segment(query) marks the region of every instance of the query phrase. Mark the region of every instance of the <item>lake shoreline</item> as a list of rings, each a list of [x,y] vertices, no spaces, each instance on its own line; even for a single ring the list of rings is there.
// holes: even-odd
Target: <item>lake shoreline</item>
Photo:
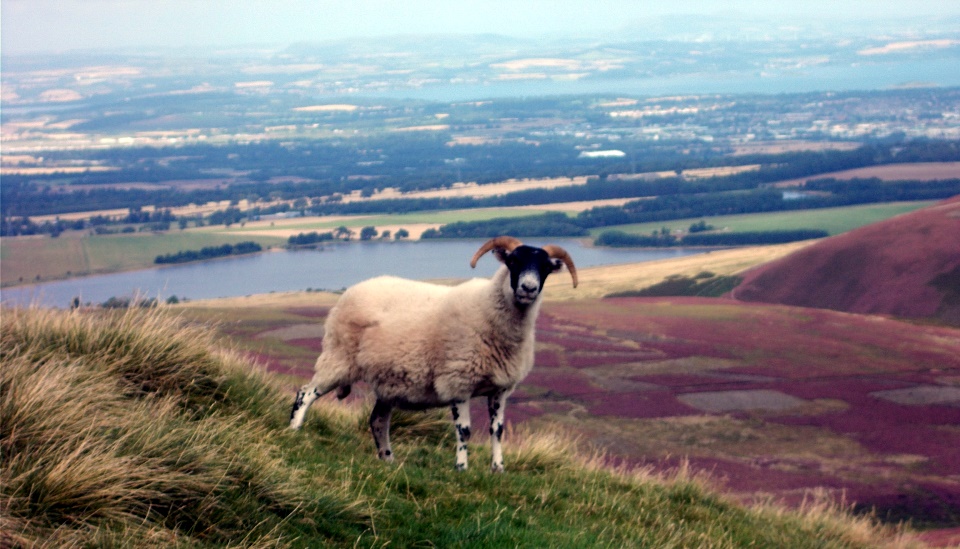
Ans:
[[[82,303],[101,303],[110,297],[132,296],[163,299],[174,295],[180,298],[199,299],[296,290],[319,290],[338,291],[363,279],[385,274],[421,280],[440,279],[460,279],[491,274],[496,261],[482,262],[475,271],[469,268],[469,259],[485,239],[433,239],[426,241],[362,241],[324,244],[322,248],[293,250],[275,247],[263,252],[193,262],[64,279],[3,288],[1,300],[8,305],[38,303],[50,306],[65,306],[79,296]],[[579,267],[636,263],[706,253],[704,249],[623,249],[591,246],[589,240],[530,238],[528,244],[541,245],[552,242],[568,249]],[[447,258],[463,258],[451,261]]]

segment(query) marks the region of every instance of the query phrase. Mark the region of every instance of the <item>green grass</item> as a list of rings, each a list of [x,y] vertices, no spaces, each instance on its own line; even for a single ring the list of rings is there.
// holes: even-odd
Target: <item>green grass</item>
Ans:
[[[735,232],[806,229],[823,229],[833,236],[866,225],[932,205],[934,201],[917,201],[862,205],[845,207],[768,213],[705,217],[598,228],[591,230],[591,235],[595,237],[607,230],[619,230],[633,234],[647,235],[666,226],[670,230],[686,230],[693,224],[703,219],[718,230],[725,229]]]
[[[682,468],[667,476],[605,469],[601,459],[584,457],[573,442],[555,431],[508,433],[505,475],[487,472],[488,454],[482,445],[473,444],[470,471],[454,472],[452,428],[444,412],[395,414],[393,434],[397,464],[377,462],[366,426],[369,405],[321,401],[314,407],[303,430],[294,432],[285,427],[290,399],[274,379],[214,343],[203,325],[186,326],[162,310],[117,312],[4,309],[2,316],[0,399],[0,510],[0,546],[373,547],[916,547],[908,535],[815,503],[798,512],[772,506],[743,507],[710,490],[708,483]]]
[[[164,233],[145,233],[93,236],[66,233],[58,238],[5,239],[2,254],[3,269],[0,275],[3,285],[40,280],[49,280],[84,274],[95,274],[153,267],[155,258],[159,255],[170,254],[183,250],[198,250],[207,246],[215,246],[228,243],[233,244],[246,240],[256,241],[265,248],[287,243],[285,238],[216,233],[203,231],[180,231],[175,230]]]

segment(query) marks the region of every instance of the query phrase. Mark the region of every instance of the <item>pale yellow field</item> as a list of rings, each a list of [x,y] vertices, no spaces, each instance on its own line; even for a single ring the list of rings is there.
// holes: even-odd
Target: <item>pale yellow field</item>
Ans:
[[[522,206],[503,208],[513,210],[540,210],[559,211],[572,213],[576,213],[597,207],[612,206],[620,206],[632,201],[637,200],[637,198],[621,198],[619,199],[610,199],[587,201],[581,201]]]
[[[386,189],[373,195],[368,199],[362,199],[358,196],[344,197],[344,201],[374,200],[396,198],[433,198],[472,197],[476,198],[496,196],[524,190],[539,189],[552,189],[560,187],[582,185],[586,184],[588,178],[584,176],[570,178],[512,179],[501,182],[481,185],[474,183],[458,183],[448,189],[439,189],[406,193],[400,193],[393,189]]]
[[[424,125],[414,126],[400,127],[395,129],[394,131],[402,132],[423,131],[443,131],[449,129],[449,125],[441,124],[436,124],[432,125]]]
[[[733,175],[746,172],[758,171],[762,167],[758,164],[750,164],[752,165],[731,166],[711,168],[694,169],[682,170],[682,177],[689,179],[696,179],[714,177],[721,177]]]
[[[860,147],[861,143],[839,142],[794,141],[793,141],[776,141],[772,142],[758,142],[739,145],[734,148],[734,156],[740,155],[757,154],[779,154],[787,152],[815,151],[836,150],[853,150]]]
[[[431,228],[437,229],[442,225],[439,223],[408,223],[402,224],[374,225],[379,234],[389,230],[393,235],[398,230],[402,228],[407,230],[409,234],[409,240],[419,240],[424,232]],[[268,227],[251,231],[246,229],[243,234],[257,236],[268,236],[286,238],[310,231],[302,228],[293,228],[278,226],[276,227]],[[368,216],[359,216],[351,218],[345,217],[344,225],[348,227],[356,227],[361,225],[357,222]],[[297,218],[289,221],[304,222],[304,218]],[[321,219],[326,222],[331,221],[332,218],[325,217],[316,219]],[[354,234],[354,240],[358,235]],[[317,232],[324,232],[321,229]]]
[[[59,173],[68,174],[74,174],[100,172],[118,171],[120,168],[103,166],[73,166],[69,167],[51,167],[5,168],[1,169],[3,173],[9,175],[46,175]]]
[[[73,221],[79,219],[87,219],[97,216],[102,216],[115,218],[124,216],[128,214],[128,209],[113,209],[111,210],[103,210],[78,212],[30,217],[34,222],[41,223],[48,221],[54,222],[57,218],[66,221]],[[224,209],[230,206],[230,201],[221,201],[198,205],[192,204],[187,206],[170,208],[171,213],[175,216],[186,216],[207,215],[216,211]],[[238,202],[239,209],[245,209],[251,206],[246,200],[242,200]],[[140,209],[145,212],[155,212],[155,206],[146,206]]]
[[[808,180],[828,178],[842,179],[867,178],[878,178],[882,180],[932,180],[960,178],[960,162],[929,162],[927,163],[909,163],[874,166],[819,174],[812,176],[782,181],[774,184],[774,186],[784,187],[801,185]]]
[[[294,108],[293,111],[306,112],[331,112],[340,111],[351,112],[360,108],[356,105],[348,104],[325,104],[323,105],[316,105]]]
[[[740,273],[754,266],[780,258],[817,241],[806,241],[795,243],[713,251],[698,255],[640,263],[578,269],[579,286],[573,289],[569,275],[562,273],[548,279],[545,300],[565,300],[602,297],[610,293],[637,290],[648,287],[672,275],[692,276],[704,271],[708,271],[718,275],[731,275]]]

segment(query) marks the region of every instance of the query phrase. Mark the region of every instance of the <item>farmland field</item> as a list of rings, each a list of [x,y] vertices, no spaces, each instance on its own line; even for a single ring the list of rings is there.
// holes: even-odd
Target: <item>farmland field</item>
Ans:
[[[326,232],[342,226],[357,230],[365,226],[375,226],[380,232],[384,229],[393,230],[400,228],[407,228],[413,238],[418,238],[419,234],[414,232],[413,227],[433,227],[459,221],[476,221],[504,217],[521,217],[545,212],[549,210],[549,205],[533,210],[484,208],[478,209],[420,212],[390,215],[314,217],[288,219],[284,220],[251,222],[242,227],[236,226],[218,229],[222,234],[254,234],[266,236],[272,235],[284,238],[303,232]]]
[[[734,232],[785,230],[808,228],[825,230],[832,235],[839,234],[866,225],[931,205],[934,201],[920,201],[916,202],[901,202],[794,211],[695,218],[599,228],[591,230],[591,235],[596,236],[607,230],[615,229],[634,234],[647,234],[665,227],[671,230],[687,230],[691,224],[703,219],[718,230],[727,229]]]
[[[86,274],[114,272],[152,267],[156,256],[184,250],[196,250],[206,247],[251,240],[256,241],[265,247],[282,243],[279,238],[247,235],[225,235],[201,231],[188,230],[163,233],[139,233],[128,235],[87,236],[68,232],[57,238],[41,237],[4,238],[2,250],[2,282],[4,286],[28,282],[57,279]]]
[[[840,179],[869,178],[877,178],[890,181],[901,180],[916,180],[927,181],[956,178],[960,177],[960,162],[923,162],[919,163],[887,164],[819,174],[812,176],[784,181],[774,184],[782,187],[802,185],[807,180],[830,178]]]

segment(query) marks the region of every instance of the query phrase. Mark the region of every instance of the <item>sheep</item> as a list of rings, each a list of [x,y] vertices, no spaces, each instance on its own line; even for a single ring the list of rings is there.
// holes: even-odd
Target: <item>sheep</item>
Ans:
[[[471,435],[469,400],[473,397],[488,397],[493,472],[503,472],[502,441],[506,398],[531,370],[534,362],[534,329],[541,302],[543,284],[550,273],[568,268],[575,289],[577,285],[577,272],[569,253],[557,246],[531,247],[512,237],[500,236],[483,243],[469,263],[475,269],[478,260],[490,250],[503,265],[490,279],[476,278],[452,287],[385,276],[358,283],[344,292],[326,319],[323,350],[316,363],[314,376],[297,394],[291,413],[290,428],[299,429],[312,402],[334,389],[340,400],[349,394],[352,384],[362,380],[370,386],[376,398],[369,423],[379,459],[389,462],[395,460],[388,435],[392,408],[419,410],[450,405],[457,438],[455,469],[467,470],[467,443]]]

